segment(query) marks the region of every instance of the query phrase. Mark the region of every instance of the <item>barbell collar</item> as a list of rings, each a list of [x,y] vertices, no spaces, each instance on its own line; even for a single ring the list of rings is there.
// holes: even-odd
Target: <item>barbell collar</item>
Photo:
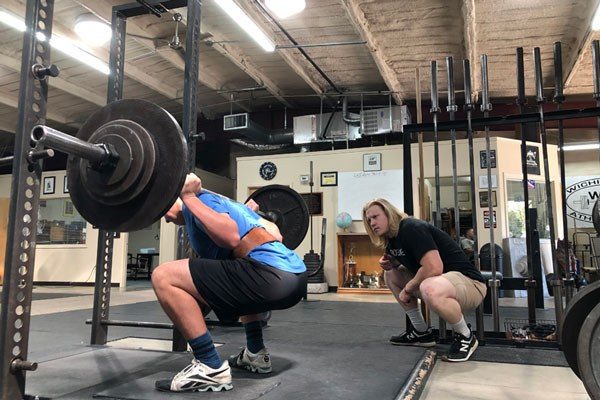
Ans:
[[[111,152],[108,147],[96,144],[91,144],[75,137],[62,132],[43,125],[35,125],[31,132],[31,137],[34,142],[42,144],[45,147],[60,151],[70,155],[85,159],[96,165],[105,165],[113,163],[114,158],[116,155]]]

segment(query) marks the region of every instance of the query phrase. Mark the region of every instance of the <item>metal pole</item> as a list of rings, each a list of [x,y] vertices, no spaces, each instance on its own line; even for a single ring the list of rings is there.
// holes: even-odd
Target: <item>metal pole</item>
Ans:
[[[536,289],[537,283],[533,271],[534,266],[533,259],[533,251],[532,247],[533,233],[534,228],[531,224],[531,216],[529,210],[529,192],[527,159],[526,123],[520,123],[521,147],[521,162],[523,181],[522,179],[524,202],[526,250],[528,275],[525,281],[525,285],[527,289],[528,313],[528,318],[529,324],[536,324]],[[516,48],[517,96],[516,102],[520,113],[524,113],[526,102],[523,51],[523,47]]]
[[[477,270],[480,270],[479,255],[477,209],[475,179],[475,168],[474,170],[475,161],[473,145],[473,132],[471,124],[472,111],[476,108],[472,101],[470,61],[466,58],[463,62],[464,85],[465,103],[464,109],[467,115],[467,131],[469,154],[470,180],[471,213],[472,217],[472,227],[475,233],[473,254],[474,260],[474,264]],[[481,304],[476,310],[476,326],[478,340],[484,340],[485,332],[483,314],[483,308]]]
[[[493,206],[492,189],[491,159],[490,146],[489,128],[486,124],[485,131],[487,170],[487,179],[488,209],[489,216],[488,217],[490,241],[490,258],[492,277],[489,282],[491,291],[492,313],[493,324],[495,332],[499,332],[499,320],[498,295],[499,281],[496,276],[497,269],[496,266],[496,256],[495,251],[494,228],[495,222]],[[487,55],[483,54],[480,58],[481,62],[482,98],[481,110],[486,118],[489,116],[489,112],[492,108],[489,98]]]
[[[441,112],[438,103],[437,76],[437,61],[433,60],[431,63],[431,107],[430,112],[433,116],[434,130],[434,156],[435,176],[436,198],[436,211],[435,226],[441,229],[441,214],[440,187],[439,164],[439,146],[437,126],[437,115]],[[445,340],[447,335],[446,332],[446,322],[440,316],[439,321],[439,336],[440,340]]]
[[[458,191],[457,187],[458,183],[457,174],[456,138],[456,132],[453,128],[451,131],[451,148],[452,170],[453,192],[454,218],[454,225],[457,244],[458,242],[460,245],[460,211],[458,205]],[[448,99],[447,112],[449,113],[449,117],[452,122],[455,118],[455,113],[458,109],[456,104],[455,97],[454,75],[453,70],[453,57],[446,57],[448,89]]]
[[[106,345],[108,333],[108,326],[101,323],[109,318],[111,280],[114,233],[103,230],[99,230],[98,235],[93,313],[92,318],[90,344]],[[112,17],[112,33],[109,62],[109,76],[107,92],[107,104],[122,99],[124,76],[125,44],[126,40],[126,20],[113,6]]]
[[[31,311],[34,266],[41,171],[41,162],[30,164],[28,156],[32,149],[30,133],[34,125],[45,122],[48,84],[48,79],[39,80],[30,72],[36,63],[49,66],[51,49],[48,41],[38,41],[36,32],[42,33],[47,38],[51,38],[54,1],[27,0],[25,22],[26,29],[23,37],[17,122],[12,169],[11,190],[11,200],[6,235],[7,239],[4,266],[4,274],[0,319],[0,347],[2,354],[2,362],[0,366],[0,397],[4,400],[21,399],[25,397],[26,377],[26,370],[34,370],[38,364],[27,360]]]
[[[543,89],[540,48],[536,47],[534,50],[534,62],[536,90],[536,100],[538,104],[538,109],[540,117],[540,132],[542,144],[547,204],[548,218],[550,233],[551,256],[554,274],[554,278],[551,283],[553,287],[553,292],[557,329],[557,338],[561,337],[561,322],[563,308],[562,295],[562,283],[561,274],[557,263],[555,251],[555,231],[554,216],[552,200],[552,193],[549,168],[547,142],[547,137],[545,127],[543,104],[544,102]]]
[[[565,289],[565,306],[567,306],[573,296],[574,286],[574,280],[570,273],[570,261],[569,250],[567,209],[566,196],[566,178],[564,148],[564,125],[562,120],[558,120],[558,126],[559,142],[558,147],[561,187],[561,207],[563,238],[563,244],[565,268],[565,275],[563,278],[563,282]],[[561,42],[554,42],[554,64],[555,92],[553,98],[557,110],[561,110],[561,105],[565,100],[563,89],[562,55]]]

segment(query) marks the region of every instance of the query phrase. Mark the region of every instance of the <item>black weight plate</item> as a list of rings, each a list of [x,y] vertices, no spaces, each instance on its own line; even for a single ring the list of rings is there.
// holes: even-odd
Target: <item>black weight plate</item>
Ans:
[[[592,218],[594,227],[599,236],[600,234],[600,199],[598,199],[595,204],[592,211]]]
[[[296,249],[305,238],[309,225],[309,215],[307,206],[303,198],[295,191],[288,186],[280,185],[269,185],[256,190],[246,201],[253,199],[259,206],[261,211],[265,213],[273,213],[276,217],[276,223],[283,237],[283,243],[290,249]]]
[[[122,204],[114,205],[104,204],[98,201],[90,190],[82,180],[79,157],[69,156],[67,163],[67,171],[70,193],[74,205],[82,217],[98,228],[110,231],[123,232],[139,230],[152,224],[163,216],[177,198],[183,185],[187,171],[187,144],[177,121],[166,111],[153,103],[137,99],[126,99],[113,102],[100,109],[86,120],[76,136],[87,142],[101,126],[116,120],[130,120],[145,128],[152,139],[156,157],[151,177],[136,196]]]
[[[578,339],[577,356],[580,376],[588,393],[592,399],[600,399],[600,303],[595,306],[591,312],[586,318],[584,322]]]
[[[566,359],[572,369],[577,376],[580,376],[577,359],[577,353],[578,338],[584,321],[591,311],[600,301],[600,280],[593,283],[582,288],[572,299],[565,311],[562,322],[562,331],[561,336],[562,348]]]

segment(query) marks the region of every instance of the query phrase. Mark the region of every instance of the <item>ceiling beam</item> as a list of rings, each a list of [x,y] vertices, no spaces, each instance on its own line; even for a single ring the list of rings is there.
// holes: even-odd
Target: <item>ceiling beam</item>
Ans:
[[[181,99],[183,95],[183,91],[172,87],[164,83],[158,79],[149,75],[140,69],[131,64],[126,62],[124,72],[126,76],[170,99]],[[23,18],[25,14],[25,4],[17,0],[3,0],[2,7]],[[76,43],[78,41],[73,32],[64,26],[59,22],[54,19],[52,32]],[[108,62],[109,56],[109,51],[100,47],[93,47],[89,49],[91,54],[103,61]]]
[[[77,123],[64,116],[64,115],[48,111],[47,110],[46,115],[47,119],[66,125],[77,128],[81,125]],[[10,93],[0,92],[0,103],[18,110],[18,100],[14,97],[18,96]]]
[[[357,0],[340,0],[340,1],[353,25],[363,40],[367,42],[368,47],[381,75],[385,82],[389,90],[393,92],[393,96],[397,104],[403,104],[403,99],[406,95],[397,74],[389,63],[387,58],[383,52],[383,43],[377,39],[370,29],[371,22],[367,18],[366,14],[362,10]]]
[[[461,9],[463,20],[463,31],[464,57],[470,61],[472,93],[474,97],[473,101],[477,103],[481,89],[481,70],[478,61],[478,53],[477,44],[476,25],[475,0],[464,0],[461,5]]]
[[[220,33],[219,28],[209,23],[208,19],[204,19],[201,24],[201,31],[211,33],[211,40],[215,43],[212,47],[252,78],[259,86],[264,86],[266,90],[270,92],[276,99],[289,108],[293,108],[292,104],[284,98],[283,90],[276,85],[267,75],[260,71],[260,68],[254,64],[250,58],[244,55],[239,46],[232,45],[229,43],[225,44],[222,42],[230,42],[231,39]],[[182,22],[187,24],[185,9],[176,10],[183,16]],[[212,88],[215,90],[225,90],[228,88]]]
[[[156,43],[150,38],[160,38],[165,35],[153,25],[141,26],[144,20],[141,18],[132,18],[127,20],[126,30],[129,37],[148,49],[156,52],[155,54],[167,61],[181,71],[185,71],[185,62],[181,53],[168,47],[167,45],[157,48]],[[84,1],[80,0],[73,0],[77,3],[101,19],[110,24],[113,4],[105,0]],[[211,74],[209,68],[203,67],[203,60],[200,56],[198,82],[203,85],[215,91],[227,89],[221,79]],[[207,107],[202,107],[197,104],[199,111],[209,118],[215,118],[215,114]],[[236,100],[235,104],[246,112],[250,111],[249,107]],[[186,9],[179,10],[183,17],[182,25],[185,25]],[[169,18],[170,13],[165,13],[162,18]],[[126,62],[126,72],[128,65]]]
[[[596,0],[589,4],[584,24],[580,25],[585,27],[580,33],[577,38],[576,45],[572,47],[573,51],[568,54],[566,63],[564,64],[567,67],[563,70],[567,73],[563,74],[564,84],[564,89],[567,90],[584,59],[587,51],[591,49],[591,44],[594,36],[591,27],[591,23],[597,8],[599,7],[600,1]]]
[[[323,93],[327,92],[327,83],[321,76],[312,72],[314,69],[297,49],[279,49],[277,52],[293,71],[317,94],[324,98]],[[238,4],[261,29],[271,38],[276,38],[282,34],[279,31],[271,21],[269,21],[267,16],[262,13],[258,6],[249,1],[238,2]]]
[[[66,80],[59,77],[49,77],[48,82],[49,86],[56,88],[82,99],[100,106],[106,105],[106,101],[105,97]],[[0,64],[16,72],[20,72],[21,61],[1,53],[0,54]]]

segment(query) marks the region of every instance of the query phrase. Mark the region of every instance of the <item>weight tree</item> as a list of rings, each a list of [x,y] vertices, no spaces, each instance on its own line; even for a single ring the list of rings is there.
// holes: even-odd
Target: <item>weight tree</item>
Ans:
[[[53,155],[51,150],[42,150],[42,143],[30,140],[33,128],[45,125],[46,106],[48,90],[47,76],[58,76],[58,69],[51,64],[49,39],[51,38],[54,0],[27,0],[25,21],[26,27],[23,41],[17,127],[12,171],[10,212],[8,224],[4,279],[0,320],[0,345],[2,349],[2,361],[0,365],[0,386],[1,398],[5,400],[40,398],[25,395],[26,371],[34,371],[38,364],[27,359],[32,297],[33,271],[35,260],[36,228],[39,203],[39,189],[42,170],[40,159]],[[187,25],[184,88],[184,109],[182,125],[185,139],[195,139],[197,119],[196,96],[197,92],[201,4],[199,0],[173,0],[169,1],[149,1],[112,7],[112,26],[113,32],[110,50],[107,104],[122,98],[125,47],[126,19],[151,12],[157,14],[172,8],[187,7]],[[92,344],[105,344],[107,336],[107,326],[101,323],[108,318],[113,245],[113,240],[118,233],[100,229],[98,241],[92,334]],[[188,146],[189,165],[193,167],[195,159],[195,145]],[[46,40],[39,40],[37,33],[42,34]]]

